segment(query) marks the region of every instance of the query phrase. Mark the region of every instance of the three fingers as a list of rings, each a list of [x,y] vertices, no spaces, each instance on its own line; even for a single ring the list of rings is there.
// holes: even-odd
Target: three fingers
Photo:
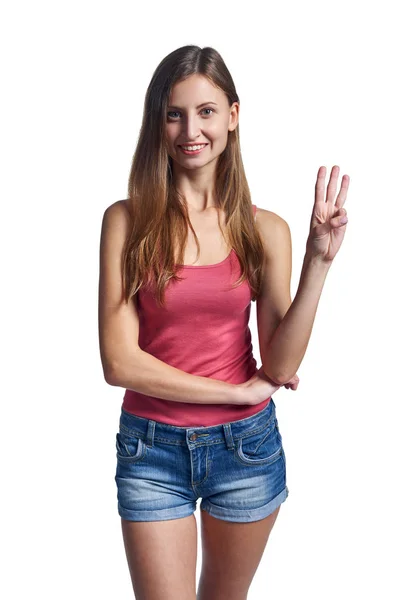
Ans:
[[[326,200],[338,208],[342,208],[346,200],[348,187],[349,187],[350,178],[347,174],[343,175],[340,190],[335,203],[335,197],[340,169],[339,165],[334,165],[331,171],[331,173],[327,188]],[[315,187],[315,202],[324,202],[326,168],[325,166],[321,166],[318,171],[316,184]]]

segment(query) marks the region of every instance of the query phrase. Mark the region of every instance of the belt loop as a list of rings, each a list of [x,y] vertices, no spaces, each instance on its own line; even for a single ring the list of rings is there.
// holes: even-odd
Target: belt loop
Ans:
[[[231,427],[230,423],[227,423],[223,424],[225,438],[228,449],[231,450],[235,448],[235,447],[232,435]]]
[[[152,447],[153,446],[154,434],[156,422],[153,420],[149,419],[148,424],[146,437],[145,442],[148,447]]]

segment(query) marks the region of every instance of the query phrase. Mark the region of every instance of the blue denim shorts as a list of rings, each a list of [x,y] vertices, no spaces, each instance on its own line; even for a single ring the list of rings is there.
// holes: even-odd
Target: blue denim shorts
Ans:
[[[244,419],[207,427],[178,427],[134,415],[121,408],[119,431],[116,436],[117,465],[115,479],[117,487],[118,513],[124,519],[132,521],[158,521],[187,517],[195,512],[197,499],[202,498],[200,508],[216,518],[234,522],[250,522],[259,520],[269,515],[287,498],[289,491],[286,485],[286,461],[277,419],[275,403],[272,398],[266,407],[256,414]]]

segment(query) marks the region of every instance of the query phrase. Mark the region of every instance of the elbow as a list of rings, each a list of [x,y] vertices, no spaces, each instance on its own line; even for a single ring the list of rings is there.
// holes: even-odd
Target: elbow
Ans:
[[[119,374],[119,370],[116,365],[108,365],[110,366],[103,367],[103,372],[104,378],[107,383],[108,384],[112,386],[120,386],[119,382],[120,380]]]
[[[108,375],[104,377],[107,384],[111,386],[114,386],[119,387],[119,385],[116,378],[112,375],[106,374]]]
[[[274,373],[269,370],[265,369],[263,365],[263,371],[266,377],[273,383],[277,385],[282,385],[280,378]]]
[[[295,374],[291,375],[286,374],[288,373],[278,372],[274,372],[267,370],[263,368],[264,373],[269,380],[273,383],[281,386],[287,383],[293,378]]]
[[[295,377],[296,373],[291,373],[293,374],[288,374],[280,375],[278,378],[279,385],[284,385],[289,382]]]
[[[294,375],[287,376],[287,375],[285,376],[280,376],[278,379],[278,384],[282,386],[283,385],[284,385],[293,379]]]
[[[122,359],[116,360],[114,359],[107,362],[103,367],[104,378],[109,385],[124,388],[131,387],[134,385],[136,378],[136,373],[140,371],[140,364],[138,367],[139,355],[137,351]]]
[[[270,356],[266,351],[261,355],[262,365],[262,369],[267,378],[273,383],[277,385],[283,385],[289,381],[291,377],[287,377],[288,372],[287,365],[282,364],[282,361],[272,360]]]
[[[110,372],[106,371],[108,372],[104,372],[104,378],[107,384],[113,386],[117,386],[117,382],[116,377],[114,372]]]

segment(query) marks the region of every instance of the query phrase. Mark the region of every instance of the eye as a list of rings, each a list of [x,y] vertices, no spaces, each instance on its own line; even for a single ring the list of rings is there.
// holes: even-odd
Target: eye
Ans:
[[[178,111],[169,111],[168,113],[167,111],[167,116],[169,119],[176,120],[176,117],[170,116],[171,115],[182,114]],[[214,109],[207,107],[205,108],[203,108],[201,112],[208,110],[208,111],[215,112]],[[211,116],[211,114],[207,114],[206,116]]]
[[[171,111],[167,113],[167,117],[173,119],[174,117],[169,116],[172,114],[178,114],[178,111]]]

